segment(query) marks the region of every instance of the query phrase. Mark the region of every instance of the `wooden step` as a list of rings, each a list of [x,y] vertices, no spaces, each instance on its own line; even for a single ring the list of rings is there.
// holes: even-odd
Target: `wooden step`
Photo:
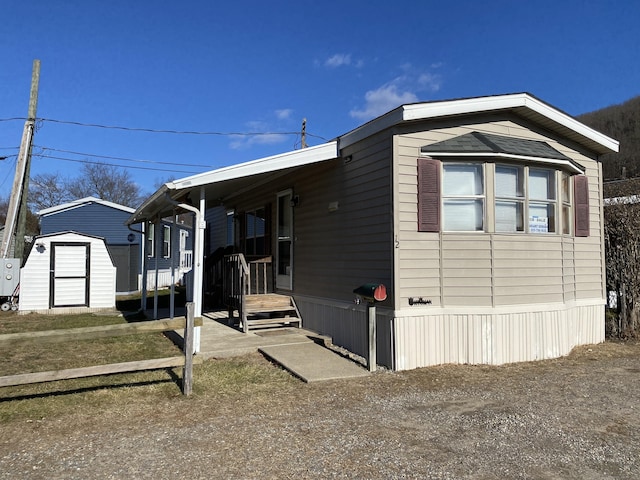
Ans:
[[[278,327],[285,326],[300,325],[301,321],[298,317],[280,317],[276,318],[271,318],[249,319],[247,321],[248,328],[249,330],[257,328]]]
[[[245,304],[247,311],[266,311],[270,310],[277,311],[292,309],[294,308],[291,302],[291,298],[288,296],[272,294],[265,295],[247,295],[245,298]]]

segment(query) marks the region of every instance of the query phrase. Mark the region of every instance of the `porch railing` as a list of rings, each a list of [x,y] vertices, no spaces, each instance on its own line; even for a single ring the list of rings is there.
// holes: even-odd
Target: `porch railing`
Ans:
[[[189,269],[193,267],[193,251],[191,250],[182,250],[180,253],[180,268],[185,269]]]
[[[249,262],[241,252],[224,256],[223,297],[229,313],[229,318],[232,322],[234,310],[238,310],[239,316],[244,330],[247,331],[246,295],[271,293],[273,289],[272,268],[272,257],[250,257]]]

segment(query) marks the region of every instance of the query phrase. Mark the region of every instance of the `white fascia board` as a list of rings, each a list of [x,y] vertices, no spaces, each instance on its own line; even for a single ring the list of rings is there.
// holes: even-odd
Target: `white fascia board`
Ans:
[[[213,184],[227,180],[231,180],[274,171],[311,164],[327,160],[338,158],[337,142],[333,141],[316,146],[272,156],[218,169],[169,182],[161,186],[156,192],[146,199],[143,203],[125,223],[129,225],[146,220],[149,213],[166,202],[166,195],[171,191],[175,191]]]
[[[338,158],[337,142],[333,141],[324,144],[299,150],[292,151],[210,171],[170,182],[166,184],[167,188],[174,190],[197,187],[227,180],[231,180],[284,169],[311,164],[322,161]]]
[[[45,216],[49,214],[74,209],[89,203],[97,203],[129,213],[135,212],[135,209],[111,202],[90,196],[63,204],[43,209],[36,213],[40,216]]]
[[[572,130],[580,135],[601,145],[612,152],[619,152],[619,142],[587,126],[568,115],[526,93],[513,94],[479,97],[466,99],[443,101],[438,101],[405,105],[356,129],[340,137],[340,146],[343,148],[385,129],[405,121],[425,120],[443,117],[522,108],[527,108],[556,123]]]
[[[619,142],[585,125],[572,117],[525,93],[457,100],[450,101],[408,105],[404,106],[404,115],[403,120],[408,121],[463,114],[503,110],[525,107],[597,143],[614,152],[619,152]]]
[[[570,170],[577,174],[583,174],[585,169],[572,161],[568,160],[546,158],[512,154],[487,152],[460,152],[456,153],[438,152],[421,152],[421,156],[445,157],[466,158],[474,159],[475,158],[496,158],[523,161],[527,161],[550,165],[559,165],[567,167]]]

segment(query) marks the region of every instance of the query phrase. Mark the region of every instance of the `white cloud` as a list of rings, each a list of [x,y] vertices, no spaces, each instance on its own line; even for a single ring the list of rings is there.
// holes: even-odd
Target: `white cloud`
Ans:
[[[428,73],[424,73],[419,76],[418,81],[419,85],[428,90],[432,92],[436,92],[440,89],[442,81],[440,76],[435,74]]]
[[[243,150],[248,149],[256,145],[271,145],[285,142],[287,139],[287,135],[275,133],[268,133],[262,134],[235,135],[231,137],[230,148],[234,150]]]
[[[351,54],[335,54],[326,60],[324,64],[325,66],[334,68],[345,65],[351,65]]]
[[[359,109],[355,108],[350,111],[351,117],[363,120],[369,120],[387,112],[403,104],[419,102],[418,93],[423,92],[433,93],[440,90],[442,83],[442,76],[426,71],[421,71],[408,62],[399,66],[402,74],[377,89],[367,91],[365,95],[365,106]]]
[[[250,121],[245,124],[247,128],[245,135],[231,135],[229,147],[234,150],[245,150],[254,146],[267,145],[271,145],[283,143],[288,139],[288,135],[277,133],[269,133],[279,129],[274,129],[268,122],[262,121]],[[278,110],[275,115],[279,115],[278,112],[282,112],[286,117],[292,110]]]
[[[294,110],[290,109],[279,109],[281,110],[276,110],[275,113],[276,117],[280,120],[286,120],[290,118]]]
[[[385,113],[405,103],[413,103],[418,101],[418,97],[413,92],[407,91],[400,91],[396,84],[392,83],[383,86],[377,89],[366,92],[365,97],[365,105],[363,109],[354,109],[350,111],[350,115],[361,120],[369,120]]]

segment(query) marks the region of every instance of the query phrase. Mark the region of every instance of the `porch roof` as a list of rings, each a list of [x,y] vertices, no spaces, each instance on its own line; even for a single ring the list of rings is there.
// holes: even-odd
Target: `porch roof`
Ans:
[[[199,198],[199,193],[191,198],[190,192],[194,191],[199,192],[203,187],[209,205],[222,200],[229,195],[237,193],[245,188],[267,183],[271,179],[293,169],[312,164],[337,158],[339,155],[337,141],[332,141],[320,145],[263,158],[206,172],[169,182],[163,185],[136,210],[126,223],[130,225],[158,217],[163,218],[171,215],[176,202],[189,204],[197,202]]]

